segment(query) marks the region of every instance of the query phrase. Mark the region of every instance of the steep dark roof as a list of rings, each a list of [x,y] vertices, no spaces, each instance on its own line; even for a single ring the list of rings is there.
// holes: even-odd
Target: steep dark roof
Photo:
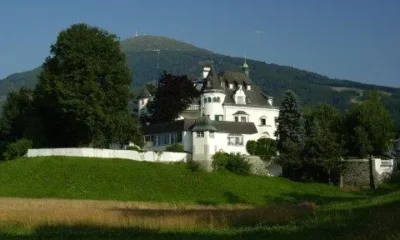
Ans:
[[[217,130],[213,124],[213,122],[207,116],[203,116],[203,117],[198,118],[195,123],[193,129],[192,127],[192,131],[217,131]]]
[[[204,81],[203,90],[222,90],[223,92],[224,88],[222,86],[220,81],[219,80],[218,76],[213,69],[212,67],[208,75]]]
[[[194,125],[195,121],[194,119],[185,119],[181,120],[173,121],[168,122],[153,124],[146,126],[145,126],[143,130],[145,135],[151,134],[155,134],[171,132],[188,131],[190,131]]]
[[[233,114],[234,115],[250,115],[248,114],[244,111],[238,111]]]
[[[247,84],[251,84],[251,82],[249,78],[246,74],[242,72],[224,71],[218,74],[220,81],[231,83],[237,83],[241,84],[245,83]]]
[[[261,106],[265,107],[267,106],[271,107],[271,106],[268,101],[268,96],[262,93],[262,92],[258,87],[253,85],[251,89],[251,90],[242,89],[244,92],[246,96],[246,106]],[[234,98],[236,90],[237,89],[225,89],[226,96],[224,102],[224,104],[231,105],[236,105]]]
[[[237,90],[237,85],[243,85],[242,89],[245,93],[246,97],[246,106],[250,106],[271,107],[268,101],[269,97],[264,94],[258,86],[252,84],[251,79],[250,81],[249,76],[242,72],[225,71],[215,75],[214,69],[211,67],[209,74],[204,81],[202,91],[210,91],[215,90],[220,91],[224,91],[226,95],[224,102],[224,104],[229,105],[236,105],[234,100],[234,96]],[[227,84],[234,84],[235,88],[233,89],[229,89],[229,85],[228,87]],[[246,90],[246,85],[251,85],[251,90]]]
[[[138,98],[148,98],[152,96],[148,90],[147,87],[143,87],[138,96]]]

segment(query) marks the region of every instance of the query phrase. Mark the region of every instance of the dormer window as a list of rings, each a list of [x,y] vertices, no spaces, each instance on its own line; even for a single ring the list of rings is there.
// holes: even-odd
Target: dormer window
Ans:
[[[251,90],[251,85],[247,85],[247,89],[246,87],[247,90]]]
[[[211,81],[207,81],[207,87],[211,87]]]
[[[234,121],[237,122],[249,122],[249,116],[246,112],[242,111],[238,111],[232,115],[234,115]]]
[[[236,96],[236,104],[245,104],[245,97],[243,96]]]
[[[233,83],[229,83],[229,89],[233,89]]]

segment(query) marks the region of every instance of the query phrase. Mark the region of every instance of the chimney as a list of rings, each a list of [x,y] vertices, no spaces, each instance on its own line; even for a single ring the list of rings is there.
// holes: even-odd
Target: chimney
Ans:
[[[268,102],[272,107],[273,105],[273,97],[269,96],[268,97]]]
[[[203,67],[203,79],[207,78],[208,75],[211,69],[210,67]]]

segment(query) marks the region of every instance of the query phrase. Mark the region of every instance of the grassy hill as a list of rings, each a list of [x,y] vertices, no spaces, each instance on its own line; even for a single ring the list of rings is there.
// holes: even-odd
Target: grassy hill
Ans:
[[[182,164],[169,164],[138,162],[127,160],[54,157],[22,159],[0,163],[0,197],[17,197],[46,198],[42,199],[0,198],[0,239],[29,239],[62,239],[66,238],[83,239],[258,239],[399,239],[400,234],[398,217],[400,213],[400,178],[383,185],[376,191],[346,192],[332,186],[309,183],[296,183],[284,179],[253,176],[239,176],[222,172],[205,173],[201,172],[191,172]],[[48,198],[99,199],[133,200],[146,202],[128,202],[48,199]],[[310,204],[294,204],[306,201],[314,202]]]
[[[55,157],[42,157],[38,158],[23,158],[13,161],[0,163],[0,197],[54,198],[138,201],[173,202],[212,204],[245,203],[249,204],[284,203],[291,203],[309,200],[325,203],[326,199],[345,198],[351,198],[355,196],[342,191],[336,188],[322,184],[305,184],[292,182],[283,178],[274,178],[237,176],[233,174],[217,172],[210,173],[200,172],[192,172],[185,168],[185,164],[164,164],[115,159],[102,159]]]
[[[258,84],[266,94],[273,96],[278,104],[284,90],[293,89],[301,98],[303,104],[312,106],[319,103],[328,103],[342,110],[349,106],[353,100],[359,97],[361,92],[368,90],[376,90],[387,93],[384,99],[391,112],[400,124],[400,89],[361,83],[347,80],[334,79],[315,73],[302,70],[296,68],[258,61],[248,60],[251,70],[251,77],[254,83]],[[157,80],[162,70],[178,74],[186,74],[197,78],[200,74],[200,61],[213,60],[217,70],[229,70],[240,71],[240,67],[243,63],[243,58],[232,57],[219,54],[182,42],[170,38],[155,36],[138,36],[121,41],[121,49],[126,53],[128,66],[132,72],[133,78],[132,88],[140,87],[147,82]],[[7,93],[22,86],[33,87],[36,81],[35,77],[41,68],[37,68],[31,71],[14,74],[0,81],[0,101],[4,99]],[[346,90],[338,91],[334,88],[346,88]]]

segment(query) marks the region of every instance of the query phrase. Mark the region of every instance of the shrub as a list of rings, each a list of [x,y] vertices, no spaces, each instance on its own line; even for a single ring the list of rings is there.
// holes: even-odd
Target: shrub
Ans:
[[[184,147],[183,145],[178,143],[175,143],[166,147],[165,151],[172,152],[184,152]]]
[[[261,157],[260,158],[264,161],[268,161],[273,157],[277,155],[277,148],[276,141],[272,139],[268,138],[262,138],[257,141],[256,150],[256,155]]]
[[[200,170],[200,166],[199,162],[194,161],[192,160],[188,160],[186,163],[186,168],[190,170],[191,171],[195,172]]]
[[[236,174],[243,175],[248,175],[250,172],[250,165],[241,154],[231,154],[223,152],[217,152],[213,157],[213,167],[216,171],[217,170],[225,169]]]
[[[23,139],[20,139],[15,142],[8,144],[4,153],[3,154],[3,158],[6,160],[11,160],[22,156],[26,154],[28,149],[32,147],[32,141],[28,139]]]
[[[257,146],[257,142],[253,140],[249,140],[251,141],[248,141],[246,145],[246,149],[249,154],[254,155],[256,154]]]
[[[212,156],[213,160],[212,165],[215,170],[226,169],[226,166],[228,162],[229,156],[229,154],[221,151],[220,151],[216,153]]]
[[[242,155],[236,154],[230,154],[229,158],[228,159],[228,164],[226,165],[226,169],[231,172],[241,175],[248,175],[250,172],[250,165],[245,159]]]

